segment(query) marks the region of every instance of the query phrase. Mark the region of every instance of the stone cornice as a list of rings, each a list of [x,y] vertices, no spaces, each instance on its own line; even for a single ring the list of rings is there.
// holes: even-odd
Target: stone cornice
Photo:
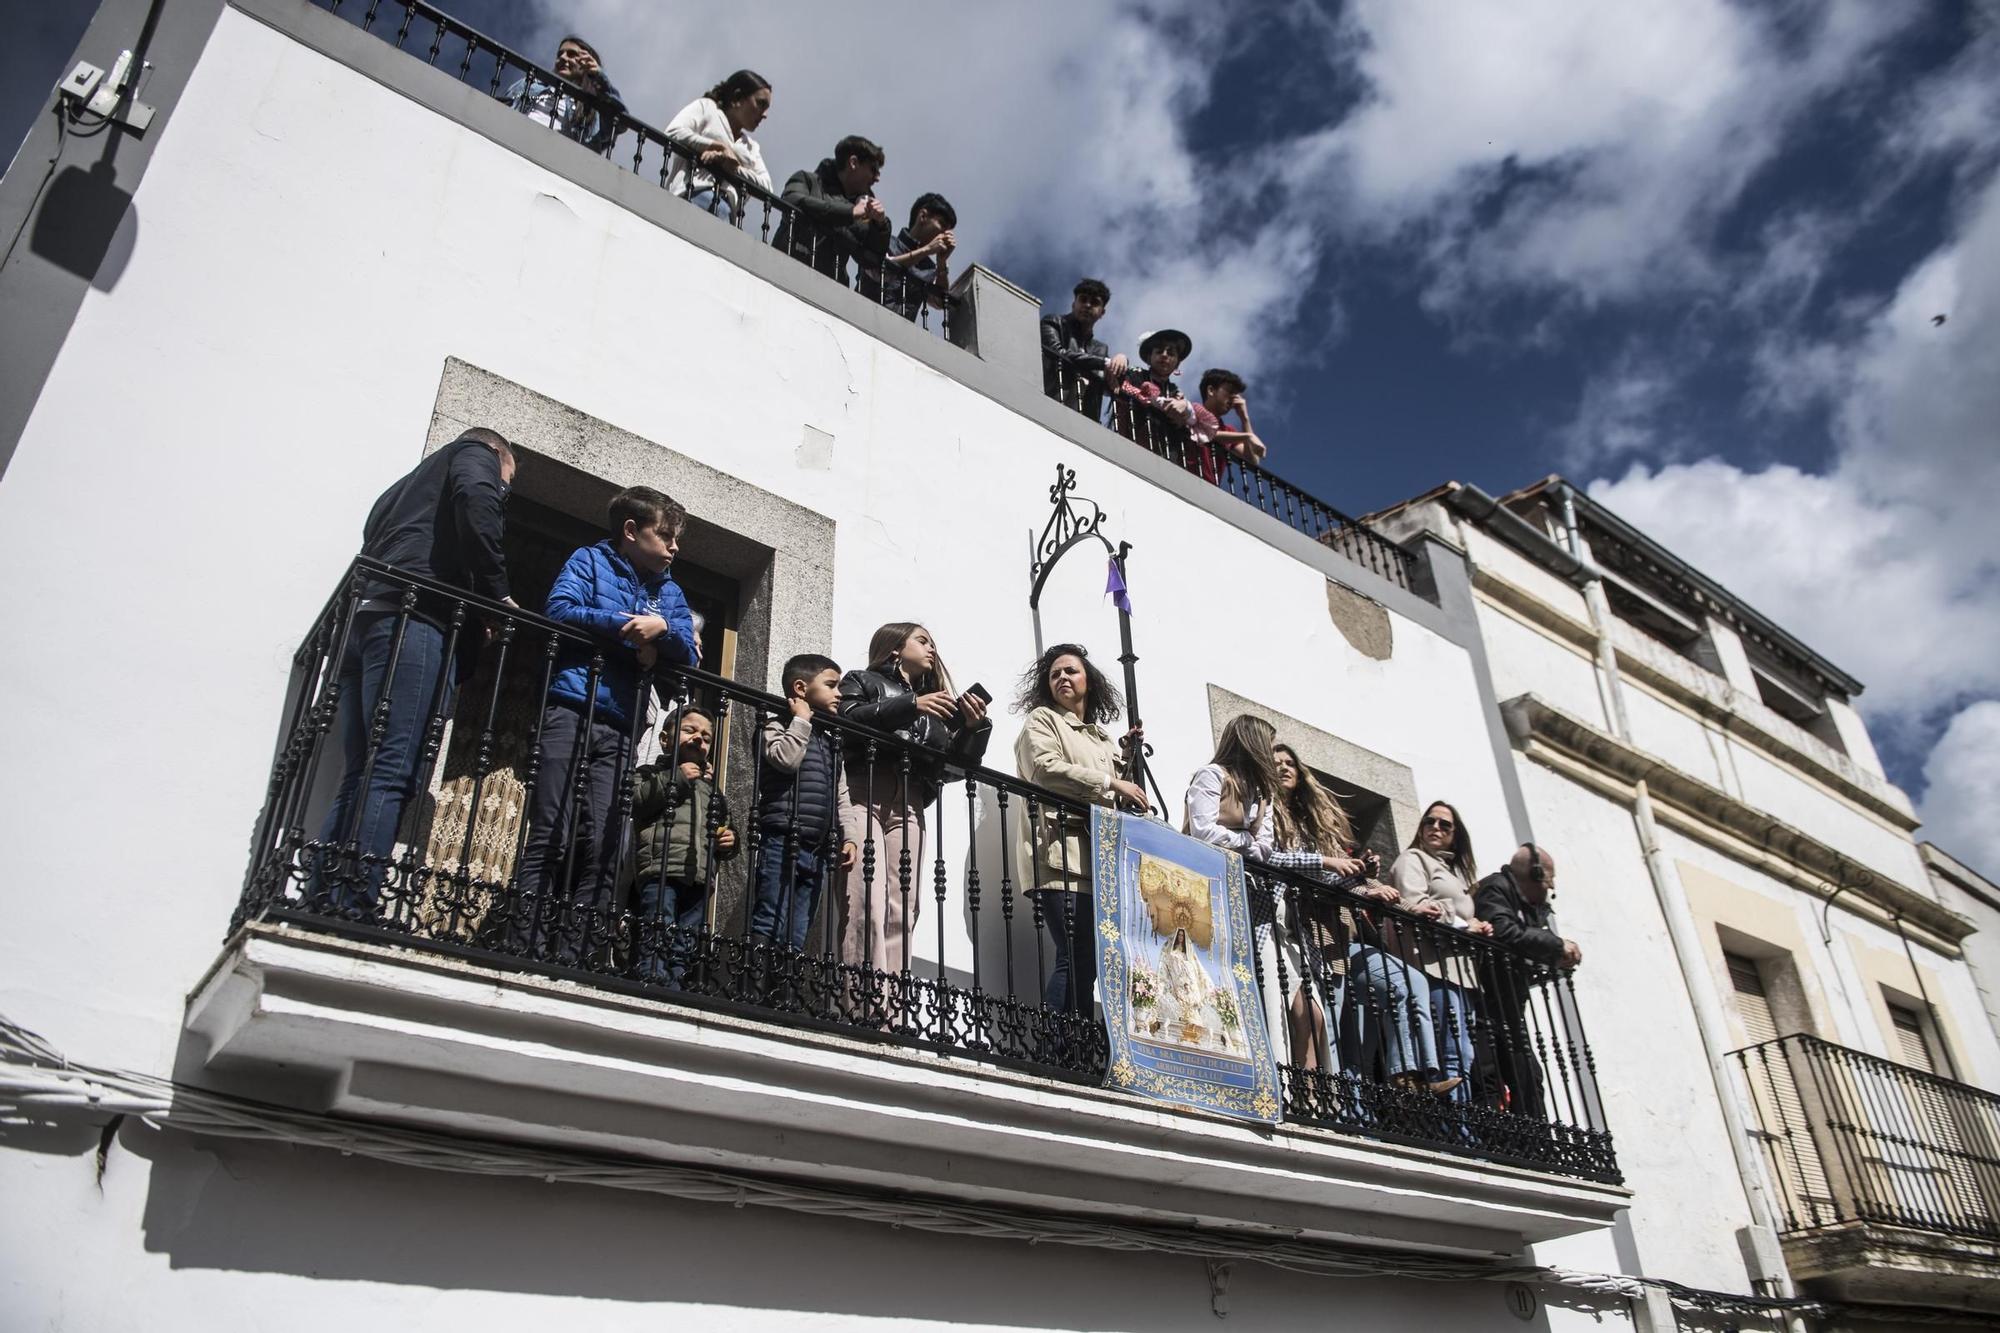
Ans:
[[[1684,671],[1709,676],[1710,689],[1698,689],[1625,643],[1616,643],[1619,670],[1675,707],[1729,734],[1823,786],[1841,798],[1901,833],[1913,832],[1921,823],[1893,787],[1864,780],[1848,761],[1805,732],[1789,735],[1780,730],[1785,721],[1728,683],[1692,663],[1683,664]],[[1475,590],[1536,627],[1588,654],[1595,650],[1595,632],[1587,622],[1568,615],[1489,568],[1474,565]]]
[[[1838,889],[1841,907],[1891,929],[1897,916],[1914,939],[1943,954],[1958,956],[1958,942],[1975,930],[1974,922],[1913,888],[1885,876],[1797,828],[1558,709],[1531,693],[1504,702],[1500,709],[1514,743],[1531,757],[1621,802],[1631,801],[1636,783],[1647,783],[1660,822],[1818,898],[1830,898]]]

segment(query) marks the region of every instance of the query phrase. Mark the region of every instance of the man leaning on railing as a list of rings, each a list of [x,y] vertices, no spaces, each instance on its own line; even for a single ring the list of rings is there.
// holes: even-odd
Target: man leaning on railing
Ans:
[[[1256,434],[1250,420],[1246,382],[1234,372],[1223,368],[1210,368],[1199,379],[1199,402],[1195,404],[1192,435],[1196,442],[1248,464],[1261,465],[1267,453],[1266,445]],[[1237,423],[1232,426],[1227,419],[1233,414]]]
[[[955,247],[956,212],[942,195],[934,192],[921,195],[912,207],[908,226],[896,234],[880,267],[864,267],[856,289],[868,298],[898,311],[913,322],[926,304],[942,309],[945,304],[944,290],[950,283],[948,261]]]
[[[448,669],[455,683],[468,675],[480,640],[473,634],[460,633],[456,664],[444,660],[448,633],[436,607],[406,603],[400,586],[376,579],[364,584],[338,668],[345,770],[322,831],[322,863],[316,870],[317,892],[335,912],[366,911],[374,907],[405,807],[415,794],[425,723]],[[505,521],[503,502],[516,466],[509,443],[496,431],[475,426],[419,463],[378,498],[366,519],[361,553],[407,574],[443,582],[513,606],[502,547]],[[352,867],[327,876],[325,858],[344,859],[343,851],[359,858]],[[450,713],[449,693],[441,712]]]
[[[860,135],[849,135],[814,169],[797,171],[788,179],[782,195],[788,213],[772,243],[822,274],[847,284],[849,257],[864,265],[879,265],[891,245],[887,212],[872,192],[887,158],[882,148]]]
[[[1122,379],[1128,364],[1123,354],[1109,355],[1107,345],[1093,333],[1106,310],[1111,295],[1106,283],[1086,276],[1075,285],[1071,310],[1065,314],[1049,314],[1041,320],[1046,393],[1085,415],[1101,421],[1105,387]]]
[[[1551,900],[1555,883],[1555,862],[1548,850],[1531,843],[1521,845],[1505,867],[1481,880],[1473,893],[1478,919],[1492,924],[1492,939],[1548,969],[1569,969],[1581,964],[1581,949],[1574,941],[1555,934]],[[1513,1110],[1539,1118],[1545,1115],[1541,1072],[1534,1052],[1530,1004],[1533,985],[1544,979],[1519,966],[1508,969],[1508,975],[1493,974],[1499,964],[1490,964],[1481,985],[1495,1028],[1493,1050],[1480,1052],[1480,1059],[1497,1061],[1497,1076],[1513,1094]],[[1475,1080],[1492,1087],[1492,1079]]]
[[[566,35],[559,44],[553,68],[558,81],[553,83],[532,72],[514,84],[506,98],[512,108],[601,154],[609,148],[618,135],[617,116],[626,109],[618,93],[602,69],[596,49],[576,35]],[[579,89],[588,96],[575,96]]]

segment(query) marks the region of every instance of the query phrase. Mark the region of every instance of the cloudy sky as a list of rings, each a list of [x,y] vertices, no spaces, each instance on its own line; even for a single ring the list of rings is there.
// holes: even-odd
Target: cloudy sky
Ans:
[[[1196,368],[1222,364],[1246,373],[1273,469],[1351,513],[1384,505],[1454,477],[1500,491],[1561,470],[1869,684],[1861,700],[1893,777],[1920,800],[1934,839],[1994,875],[2000,862],[2000,416],[2000,4],[1993,0],[1443,0],[1028,1],[992,6],[627,0],[446,0],[445,7],[508,45],[543,55],[571,28],[594,40],[635,112],[661,123],[723,73],[748,65],[774,82],[775,111],[759,136],[776,174],[817,161],[841,132],[866,132],[889,150],[881,192],[893,209],[934,188],[958,206],[962,249],[1055,303],[1082,272],[1110,282],[1113,346],[1167,322],[1193,333]],[[90,7],[79,0],[41,0],[9,18],[27,35],[0,48],[0,128],[16,138],[60,73]]]

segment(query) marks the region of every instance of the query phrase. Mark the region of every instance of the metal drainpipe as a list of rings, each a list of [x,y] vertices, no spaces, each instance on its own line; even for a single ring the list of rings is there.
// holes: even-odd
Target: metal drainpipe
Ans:
[[[1792,1297],[1796,1292],[1776,1241],[1779,1229],[1762,1155],[1752,1137],[1727,1061],[1728,1045],[1726,1017],[1712,984],[1695,921],[1678,878],[1661,845],[1647,783],[1642,779],[1634,784],[1633,816],[1652,884],[1695,1014],[1698,1031],[1754,1226],[1763,1230],[1769,1243],[1744,1246],[1753,1283],[1770,1295]],[[1628,745],[1633,741],[1610,629],[1610,610],[1596,566],[1584,555],[1571,487],[1565,482],[1559,489],[1561,512],[1570,553],[1579,564],[1585,598],[1595,634],[1600,687],[1615,734]],[[1785,1324],[1795,1333],[1805,1333],[1803,1317],[1787,1315]]]

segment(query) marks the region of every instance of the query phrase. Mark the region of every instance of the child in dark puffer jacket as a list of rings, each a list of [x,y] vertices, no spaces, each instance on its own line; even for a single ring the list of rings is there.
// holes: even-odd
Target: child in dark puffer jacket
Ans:
[[[814,726],[814,718],[831,719],[839,710],[840,667],[826,656],[802,653],[787,660],[781,682],[790,709],[790,719],[770,718],[764,723],[760,740],[763,752],[756,818],[761,843],[756,860],[750,927],[753,943],[802,950],[836,847],[842,872],[854,864],[857,845],[842,838],[840,812],[848,802],[847,782],[837,742],[825,728]]]

